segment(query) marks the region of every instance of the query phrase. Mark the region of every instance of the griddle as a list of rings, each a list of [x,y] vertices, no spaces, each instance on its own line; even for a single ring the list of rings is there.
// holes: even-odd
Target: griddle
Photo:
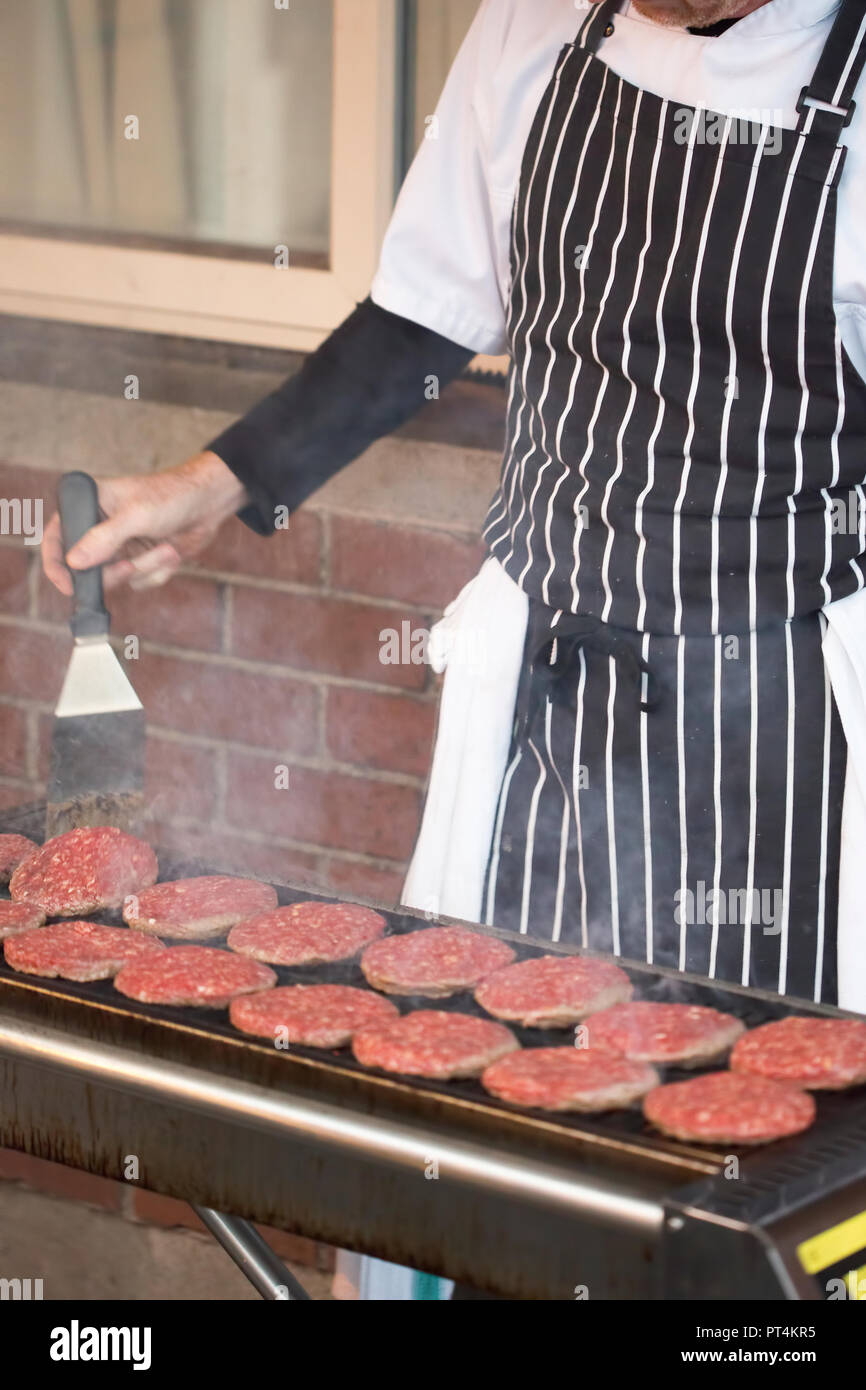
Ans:
[[[293,1045],[285,1051],[232,1029],[226,1011],[138,1004],[117,993],[110,981],[83,984],[19,975],[0,964],[0,1143],[117,1178],[127,1154],[140,1155],[142,1185],[188,1201],[452,1277],[509,1298],[573,1298],[585,1287],[590,1297],[821,1298],[828,1282],[796,1253],[806,1240],[866,1211],[866,1089],[816,1095],[818,1115],[812,1130],[788,1140],[754,1149],[684,1144],[659,1135],[644,1122],[639,1107],[598,1116],[548,1114],[518,1108],[488,1096],[477,1081],[438,1082],[380,1073],[357,1064],[348,1048],[332,1052]],[[750,1028],[795,1011],[825,1017],[847,1016],[835,1009],[620,959],[635,986],[635,998],[706,1005],[737,1015]],[[278,984],[331,983],[367,986],[357,961],[277,970]],[[485,1016],[466,992],[446,1000],[392,997],[402,1012],[421,1006]],[[524,959],[543,954],[573,954],[575,949],[492,930]],[[225,871],[159,853],[161,880]],[[432,925],[418,914],[381,910],[392,935]],[[514,1029],[523,1047],[570,1040],[570,1031]],[[276,883],[279,901],[332,900],[293,885]],[[0,827],[28,834],[28,815],[19,812]],[[661,1067],[664,1081],[687,1079],[697,1071]],[[97,920],[120,922],[118,915],[97,914]]]

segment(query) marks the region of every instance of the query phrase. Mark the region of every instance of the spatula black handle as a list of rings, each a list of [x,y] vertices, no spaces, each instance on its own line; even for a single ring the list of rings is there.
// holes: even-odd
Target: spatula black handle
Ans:
[[[57,499],[64,553],[68,553],[86,533],[100,521],[97,486],[92,476],[80,471],[73,471],[63,475],[59,481]],[[110,621],[104,602],[101,565],[85,570],[70,570],[74,590],[75,608],[70,625],[75,637],[98,636],[108,632]]]

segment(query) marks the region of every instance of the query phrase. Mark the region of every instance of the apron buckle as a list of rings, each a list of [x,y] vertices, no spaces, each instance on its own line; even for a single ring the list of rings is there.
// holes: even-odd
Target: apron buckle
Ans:
[[[810,95],[808,86],[803,86],[795,108],[798,114],[805,116],[807,107],[843,118],[843,129],[851,123],[857,107],[857,102],[853,99],[847,107],[841,107],[817,98]]]

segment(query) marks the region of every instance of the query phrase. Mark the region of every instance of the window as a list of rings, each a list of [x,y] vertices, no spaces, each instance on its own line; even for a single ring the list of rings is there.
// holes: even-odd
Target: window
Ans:
[[[423,135],[451,63],[478,7],[478,0],[37,0],[0,0],[0,311],[309,351],[367,294],[397,187]]]
[[[49,0],[32,5],[0,0],[0,311],[300,349],[313,348],[368,290],[393,198],[397,163],[398,53],[402,0]]]
[[[0,94],[0,144],[6,176],[0,188],[0,216],[35,231],[47,228],[158,245],[216,243],[237,250],[287,246],[295,263],[327,266],[330,230],[333,3],[328,0],[295,0],[289,11],[246,0],[128,0],[106,6],[83,0],[25,6],[17,0],[0,4],[0,45],[19,56]]]

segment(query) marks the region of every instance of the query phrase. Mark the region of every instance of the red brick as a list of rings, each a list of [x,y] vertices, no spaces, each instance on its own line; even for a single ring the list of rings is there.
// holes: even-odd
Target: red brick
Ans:
[[[240,872],[269,881],[321,888],[317,855],[274,842],[259,842],[223,831],[177,825],[168,820],[157,818],[149,823],[147,838],[156,848],[170,853],[173,859],[221,871]]]
[[[40,572],[37,587],[37,600],[36,607],[38,615],[42,621],[60,624],[68,623],[71,613],[72,601],[70,597],[63,595],[47,580],[44,573]]]
[[[152,590],[134,591],[125,586],[107,594],[107,602],[111,612],[112,632],[116,637],[136,636],[141,640],[211,652],[219,651],[222,644],[223,602],[221,585],[213,580],[183,574],[177,576],[166,585]],[[70,600],[61,594],[42,576],[40,580],[38,598],[39,615],[46,621],[66,622],[70,614]]]
[[[484,546],[479,542],[462,540],[437,532],[336,516],[332,523],[331,559],[332,569],[331,582],[334,589],[441,609],[445,607],[477,572],[484,557]]]
[[[27,720],[25,710],[11,706],[0,705],[0,775],[22,778],[27,777]]]
[[[144,649],[138,662],[130,664],[130,675],[145,708],[149,724],[206,737],[313,755],[318,747],[318,696],[316,688],[277,673],[262,675],[214,661],[189,661]]]
[[[204,569],[283,582],[318,585],[321,577],[322,520],[313,512],[302,510],[291,517],[288,531],[279,531],[269,538],[262,538],[236,519],[230,520],[220,531],[216,539],[197,560],[198,566]]]
[[[0,635],[2,646],[2,659],[0,663],[0,693],[47,702],[53,704],[59,694],[71,650],[69,635],[48,633],[21,626],[3,625]]]
[[[68,1198],[115,1211],[120,1210],[123,1193],[123,1183],[9,1149],[0,1149],[0,1180],[23,1182],[37,1191],[59,1197]]]
[[[377,769],[402,772],[423,777],[429,769],[436,713],[434,705],[398,695],[384,695],[348,687],[332,687],[327,692],[326,715],[326,739],[328,750],[336,760]]]
[[[289,787],[285,790],[274,789],[274,759],[250,754],[229,753],[226,817],[236,824],[296,840],[401,861],[412,851],[420,812],[420,793],[411,787],[304,768],[290,768]]]
[[[350,861],[333,858],[327,861],[324,875],[327,889],[335,895],[344,894],[349,897],[361,899],[386,908],[395,908],[399,905],[405,875],[401,871],[384,869],[358,861]]]
[[[334,1251],[307,1238],[263,1225],[258,1225],[258,1230],[271,1248],[282,1260],[305,1267],[325,1270],[334,1269]]]
[[[380,659],[383,630],[400,630],[408,615],[395,610],[342,600],[241,588],[235,589],[232,628],[232,650],[239,656],[266,662],[276,662],[298,668],[419,690],[425,685],[427,668],[422,664],[383,664]],[[421,629],[426,625],[422,619],[412,618],[411,630]]]
[[[150,1224],[166,1227],[184,1227],[206,1233],[206,1229],[189,1204],[181,1200],[148,1191],[134,1185],[132,1211],[134,1219]]]
[[[29,610],[29,578],[30,566],[33,549],[19,544],[0,544],[0,611],[15,616],[26,616]]]
[[[126,665],[145,707],[149,729],[160,727],[198,736],[247,743],[255,747],[264,744],[306,754],[315,752],[318,740],[316,688],[281,677],[260,676],[217,664],[184,661],[144,649],[140,660]],[[39,725],[39,767],[42,775],[47,775],[53,724],[50,716],[44,716]],[[171,815],[199,815],[204,804],[210,816],[213,802],[199,797],[196,812],[172,810]],[[203,758],[212,763],[213,753],[206,748],[201,750]],[[179,747],[166,739],[166,747]]]
[[[45,524],[56,509],[56,489],[60,474],[56,471],[30,467],[25,465],[0,462],[0,497],[9,499],[16,498],[41,499],[43,503],[43,515]]]
[[[218,792],[216,754],[209,749],[151,737],[147,741],[146,760],[145,793],[149,815],[161,817],[184,817],[206,819],[216,803]]]

